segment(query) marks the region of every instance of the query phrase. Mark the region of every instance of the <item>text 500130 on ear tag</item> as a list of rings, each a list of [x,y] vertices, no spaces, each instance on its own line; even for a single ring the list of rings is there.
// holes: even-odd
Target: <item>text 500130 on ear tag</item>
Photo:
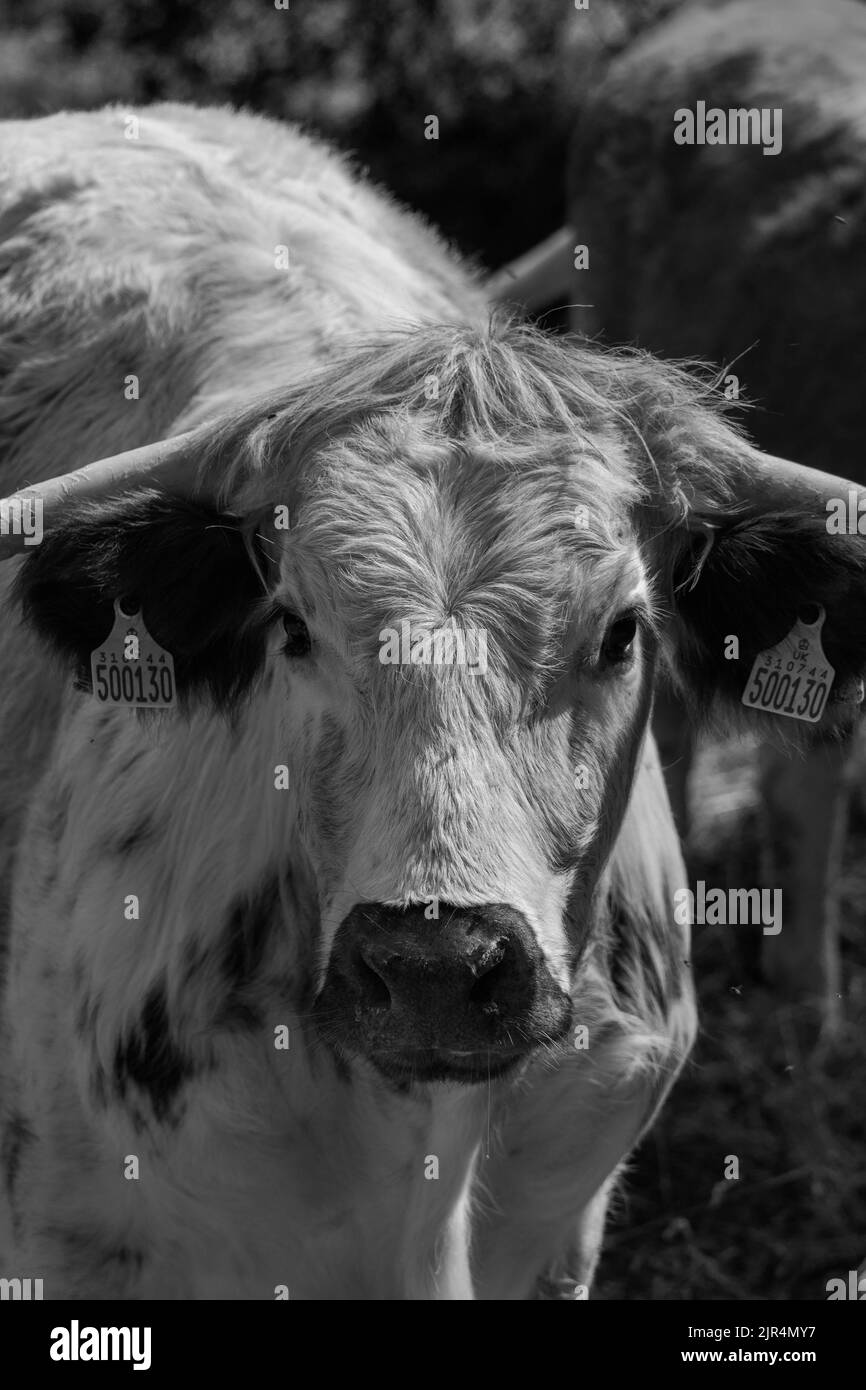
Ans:
[[[820,635],[826,616],[824,608],[818,605],[818,617],[812,624],[799,619],[785,637],[773,647],[759,653],[753,665],[742,699],[744,705],[773,714],[787,716],[808,722],[816,722],[821,718],[834,680],[835,672],[823,652]]]
[[[108,637],[91,655],[91,671],[94,697],[100,704],[152,709],[173,707],[176,703],[175,675],[173,657],[150,636],[139,612],[125,613],[119,600],[114,602],[115,620]]]

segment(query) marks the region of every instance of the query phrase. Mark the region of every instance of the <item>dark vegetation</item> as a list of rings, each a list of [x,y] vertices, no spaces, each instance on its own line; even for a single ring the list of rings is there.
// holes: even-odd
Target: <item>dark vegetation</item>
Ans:
[[[242,105],[271,116],[304,123],[356,155],[374,177],[435,220],[462,249],[494,266],[522,252],[564,219],[563,179],[572,90],[608,52],[618,50],[632,32],[674,7],[674,0],[593,0],[590,11],[576,11],[570,0],[345,0],[289,0],[289,10],[277,10],[272,0],[223,0],[215,6],[191,0],[0,0],[0,116],[38,115],[62,109],[171,100]],[[424,139],[425,116],[439,118],[439,141]]]
[[[611,1225],[595,1294],[608,1299],[824,1300],[827,1281],[860,1267],[866,1256],[866,1109],[866,810],[856,794],[842,880],[841,920],[846,1019],[833,1042],[817,1043],[805,1012],[778,1000],[761,980],[754,929],[738,927],[695,927],[692,958],[699,995],[701,1033],[692,1058],[659,1120],[633,1161],[631,1176]],[[691,799],[695,827],[690,858],[691,877],[722,887],[761,884],[755,774],[758,748],[735,740],[705,746],[692,780]],[[739,1180],[724,1179],[727,1156],[739,1158]],[[854,785],[863,785],[864,759],[860,754]]]

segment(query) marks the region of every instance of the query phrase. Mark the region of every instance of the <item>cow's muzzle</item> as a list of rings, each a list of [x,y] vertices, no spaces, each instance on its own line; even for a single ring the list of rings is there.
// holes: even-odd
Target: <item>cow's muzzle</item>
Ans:
[[[423,906],[400,910],[374,903],[357,904],[340,925],[334,941],[325,983],[315,1006],[324,1038],[344,1052],[361,1053],[393,1082],[480,1081],[511,1071],[539,1045],[558,1040],[567,1029],[571,1010],[570,999],[552,977],[525,915],[505,905],[461,907],[439,902],[439,920],[427,920]]]

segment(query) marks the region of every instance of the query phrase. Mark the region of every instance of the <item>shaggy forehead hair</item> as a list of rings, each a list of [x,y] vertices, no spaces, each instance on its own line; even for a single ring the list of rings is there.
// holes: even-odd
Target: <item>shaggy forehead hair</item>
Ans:
[[[641,575],[629,521],[636,504],[677,495],[677,468],[696,464],[686,448],[672,449],[673,419],[680,442],[689,439],[690,421],[700,413],[698,435],[705,439],[714,417],[705,409],[706,391],[691,376],[639,354],[610,353],[564,345],[499,313],[484,327],[415,326],[357,344],[304,383],[260,400],[217,428],[201,462],[202,472],[220,480],[222,500],[265,535],[274,505],[288,505],[292,527],[285,560],[286,592],[348,656],[370,657],[381,630],[406,618],[439,626],[452,622],[486,629],[490,662],[525,684],[556,663],[570,615],[591,627]],[[719,420],[718,452],[729,451],[737,436]],[[586,508],[586,527],[575,521],[578,506]]]

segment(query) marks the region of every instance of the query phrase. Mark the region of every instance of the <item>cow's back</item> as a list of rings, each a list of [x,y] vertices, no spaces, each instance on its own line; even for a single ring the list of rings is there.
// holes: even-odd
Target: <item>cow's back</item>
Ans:
[[[862,191],[866,166],[866,8],[848,0],[735,0],[709,9],[685,9],[641,39],[614,62],[595,90],[580,95],[569,172],[569,209],[579,242],[589,244],[590,267],[581,275],[589,310],[575,310],[575,328],[603,333],[610,342],[633,342],[663,356],[729,363],[743,395],[761,407],[749,417],[749,429],[768,452],[862,479],[866,403],[850,364],[863,359],[866,286],[866,215]],[[674,138],[676,112],[699,110],[781,111],[781,150],[768,154],[757,144],[678,144]]]
[[[338,155],[291,127],[228,111],[156,105],[133,116],[119,108],[5,124],[0,149],[0,484],[6,490],[190,426],[272,387],[282,387],[328,359],[339,339],[407,320],[456,321],[483,308],[480,294],[431,230],[385,195],[357,178]]]

